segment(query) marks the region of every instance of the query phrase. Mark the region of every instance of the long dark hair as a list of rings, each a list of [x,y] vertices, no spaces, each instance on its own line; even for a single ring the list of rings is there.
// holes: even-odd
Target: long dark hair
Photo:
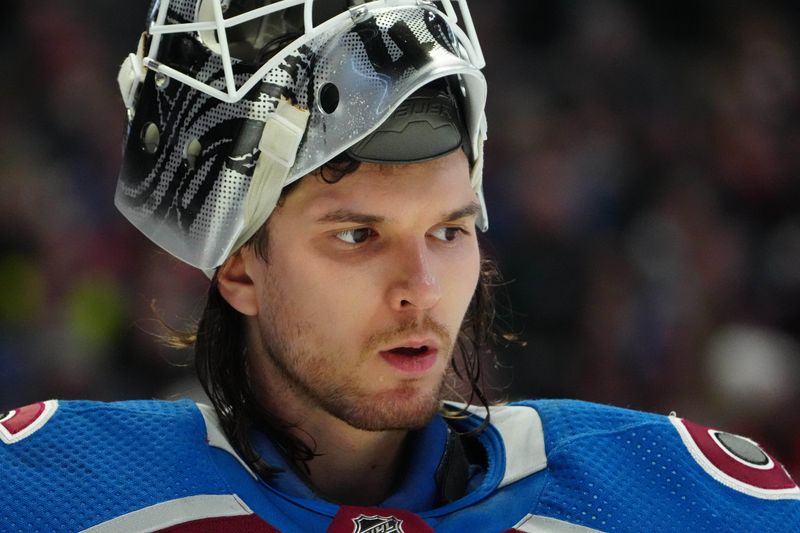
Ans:
[[[254,448],[251,438],[254,429],[265,433],[276,447],[291,461],[301,465],[315,457],[314,450],[290,432],[291,426],[277,415],[262,408],[249,369],[244,317],[229,305],[219,292],[216,275],[211,282],[206,305],[195,332],[185,337],[181,345],[195,345],[195,367],[200,382],[216,410],[224,433],[246,463],[259,475],[266,478],[280,471],[263,460]],[[478,286],[467,311],[457,338],[456,349],[452,362],[453,373],[460,385],[449,387],[451,398],[467,404],[478,404],[486,408],[486,419],[478,431],[482,430],[489,421],[489,400],[484,391],[483,361],[494,356],[491,348],[499,336],[495,331],[495,309],[493,301],[493,290],[500,282],[499,273],[493,260],[482,258]],[[348,158],[337,158],[318,171],[323,180],[333,183],[358,168],[358,163]],[[267,263],[268,226],[264,225],[245,246],[251,246]],[[447,409],[442,412],[447,417],[466,417],[466,410]],[[291,186],[283,191],[282,199],[291,191]]]

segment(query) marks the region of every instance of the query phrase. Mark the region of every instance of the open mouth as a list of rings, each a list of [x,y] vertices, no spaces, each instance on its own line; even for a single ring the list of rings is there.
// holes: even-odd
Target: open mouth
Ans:
[[[381,352],[383,359],[393,367],[405,374],[416,375],[420,375],[431,369],[435,364],[438,358],[438,350],[435,344],[422,344],[417,346],[400,346]]]
[[[428,346],[422,346],[417,348],[409,347],[400,347],[389,350],[390,353],[407,356],[416,356],[424,354],[430,351],[429,350]]]

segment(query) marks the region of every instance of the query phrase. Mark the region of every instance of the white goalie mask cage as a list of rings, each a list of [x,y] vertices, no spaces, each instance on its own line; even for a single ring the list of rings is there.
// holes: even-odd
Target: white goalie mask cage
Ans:
[[[410,95],[432,81],[445,78],[456,88],[468,137],[472,185],[484,209],[477,223],[483,231],[488,227],[482,191],[482,162],[485,121],[486,82],[480,70],[485,64],[465,0],[379,0],[368,2],[351,0],[156,0],[137,51],[127,57],[117,78],[128,112],[128,126],[115,203],[126,218],[148,237],[177,258],[206,271],[212,270],[255,233],[272,212],[284,187],[316,169],[368,136]]]

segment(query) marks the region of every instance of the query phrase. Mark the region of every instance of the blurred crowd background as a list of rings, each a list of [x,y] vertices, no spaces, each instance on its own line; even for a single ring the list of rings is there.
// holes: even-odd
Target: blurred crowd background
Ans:
[[[497,258],[508,283],[500,289],[506,321],[528,344],[501,350],[491,376],[495,398],[571,397],[678,415],[755,438],[785,462],[797,480],[800,476],[800,137],[800,4],[793,2],[676,1],[652,3],[617,0],[472,0],[471,6],[487,59],[489,135],[485,180],[492,227],[484,247]],[[0,410],[51,397],[112,400],[194,393],[189,354],[160,347],[157,314],[179,327],[197,317],[204,302],[207,278],[157,250],[126,223],[112,205],[125,114],[115,82],[118,65],[136,43],[145,18],[147,1],[57,0],[41,3],[6,0],[0,26],[0,221]]]

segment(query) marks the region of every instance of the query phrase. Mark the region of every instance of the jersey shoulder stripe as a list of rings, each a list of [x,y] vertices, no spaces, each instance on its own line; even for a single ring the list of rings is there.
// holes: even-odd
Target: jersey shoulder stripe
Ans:
[[[751,441],[671,417],[572,400],[538,400],[520,403],[533,406],[539,414],[543,428],[549,480],[532,514],[546,516],[597,530],[652,531],[800,531],[800,502],[795,495],[796,486],[778,463]],[[688,427],[696,433],[691,438]],[[770,497],[763,496],[771,490]]]
[[[55,413],[58,408],[58,400],[47,400],[49,401],[39,402],[19,408],[13,409],[3,414],[0,414],[0,440],[6,444],[13,444],[22,440],[33,434],[44,426]]]
[[[211,460],[204,419],[193,402],[186,400],[177,402],[139,401],[111,403],[80,401],[44,402],[45,408],[38,417],[34,416],[40,410],[24,408],[16,410],[35,420],[16,435],[29,431],[26,436],[10,444],[0,444],[0,471],[3,477],[4,490],[0,492],[0,514],[11,523],[26,524],[25,531],[79,531],[130,512],[162,502],[202,494],[229,494],[230,489]],[[17,429],[6,424],[6,431]]]

